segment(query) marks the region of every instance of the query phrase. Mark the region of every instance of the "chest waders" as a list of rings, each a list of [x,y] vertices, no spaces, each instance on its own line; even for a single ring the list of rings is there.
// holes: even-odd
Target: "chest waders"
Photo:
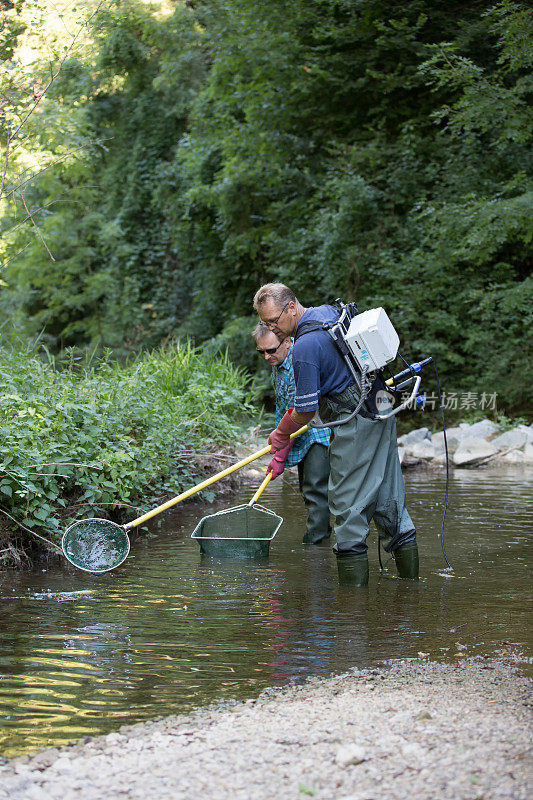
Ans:
[[[370,376],[365,366],[358,374],[352,359],[347,356],[346,349],[331,332],[332,328],[314,320],[309,320],[300,325],[295,336],[295,342],[303,335],[325,329],[332,337],[355,381],[341,392],[322,396],[319,401],[320,423],[311,422],[310,427],[331,427],[329,497],[330,509],[335,518],[336,552],[340,583],[355,586],[366,586],[368,582],[367,540],[370,522],[373,518],[381,540],[386,539],[385,550],[394,555],[399,576],[406,579],[418,580],[418,555],[415,528],[405,506],[405,489],[397,449],[396,425],[390,402],[385,400],[387,387],[381,371]]]

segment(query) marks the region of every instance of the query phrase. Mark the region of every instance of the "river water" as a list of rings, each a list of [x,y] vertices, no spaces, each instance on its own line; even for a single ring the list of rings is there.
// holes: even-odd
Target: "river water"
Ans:
[[[130,558],[117,570],[98,577],[82,572],[64,562],[45,569],[0,575],[1,626],[0,641],[0,755],[10,756],[117,729],[120,725],[191,710],[216,700],[256,696],[265,687],[343,671],[351,666],[368,667],[389,658],[415,657],[424,652],[435,658],[455,659],[458,652],[487,653],[511,649],[531,655],[528,600],[530,587],[528,546],[533,528],[532,470],[509,468],[454,471],[446,530],[446,550],[456,574],[446,575],[439,536],[445,481],[442,472],[411,472],[406,475],[409,508],[419,531],[421,581],[416,584],[397,580],[389,557],[384,554],[385,573],[380,577],[375,534],[370,539],[370,585],[368,590],[339,587],[331,546],[302,546],[305,514],[294,474],[270,485],[260,501],[284,517],[285,522],[272,543],[269,558],[261,561],[221,561],[200,556],[198,544],[189,536],[200,517],[224,506],[188,504],[167,513],[149,536],[134,536]],[[244,485],[230,505],[248,500],[256,486]]]

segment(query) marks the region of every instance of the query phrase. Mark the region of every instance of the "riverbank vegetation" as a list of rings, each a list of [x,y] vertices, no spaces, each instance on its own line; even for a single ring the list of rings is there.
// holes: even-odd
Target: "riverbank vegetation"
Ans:
[[[89,516],[133,519],[152,506],[162,494],[176,494],[203,479],[202,466],[217,464],[216,454],[237,436],[239,415],[249,412],[244,388],[245,376],[226,359],[204,357],[189,346],[168,345],[122,366],[104,356],[97,364],[71,350],[56,363],[33,352],[0,348],[0,377],[3,388],[0,412],[0,532],[0,564],[14,562],[31,549],[32,538],[14,520],[57,543],[68,521]]]

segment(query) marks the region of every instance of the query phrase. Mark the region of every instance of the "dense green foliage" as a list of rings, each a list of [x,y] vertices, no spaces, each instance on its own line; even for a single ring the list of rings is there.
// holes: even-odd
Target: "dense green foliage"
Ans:
[[[94,367],[70,350],[59,363],[45,363],[36,354],[0,348],[0,378],[4,390],[0,410],[0,505],[16,519],[31,528],[58,535],[65,526],[65,518],[90,516],[120,512],[131,520],[139,514],[130,504],[142,501],[145,509],[161,490],[176,493],[194,485],[201,471],[196,455],[209,453],[235,436],[238,416],[247,410],[243,375],[226,360],[203,357],[188,346],[168,346],[136,359],[128,367],[120,366],[106,358]]]
[[[42,332],[51,349],[98,342],[124,351],[153,346],[169,335],[191,335],[199,343],[218,336],[245,365],[253,292],[264,280],[279,279],[294,287],[304,304],[316,304],[339,296],[357,299],[361,308],[384,304],[399,329],[408,355],[436,355],[447,389],[498,393],[501,408],[524,409],[532,361],[527,352],[532,311],[531,248],[532,15],[526,4],[510,1],[453,5],[443,0],[262,0],[196,0],[165,16],[138,0],[107,2],[92,22],[95,47],[83,56],[71,56],[49,91],[38,122],[42,125],[40,148],[51,157],[84,138],[83,157],[68,158],[30,183],[25,191],[54,260],[49,259],[39,236],[25,225],[10,235],[2,253],[10,262],[3,273],[0,308],[10,321],[3,331]],[[5,207],[3,226],[15,225],[12,206]]]

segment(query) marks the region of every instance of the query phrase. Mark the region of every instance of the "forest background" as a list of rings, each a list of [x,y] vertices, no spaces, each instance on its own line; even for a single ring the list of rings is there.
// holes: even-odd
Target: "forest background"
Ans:
[[[532,372],[531,337],[533,300],[531,262],[532,15],[527,3],[435,0],[193,0],[189,2],[0,0],[0,45],[2,80],[0,95],[0,359],[8,427],[23,419],[39,436],[18,460],[44,461],[39,417],[46,418],[47,398],[78,359],[104,361],[103,374],[86,384],[87,399],[105,384],[100,406],[91,406],[89,438],[101,440],[109,460],[109,424],[97,421],[111,406],[111,384],[138,382],[127,431],[130,450],[149,416],[140,380],[157,372],[169,395],[205,396],[208,388],[182,370],[216,371],[212,412],[202,420],[217,440],[215,415],[247,408],[244,373],[211,356],[226,349],[235,365],[255,374],[258,364],[250,334],[254,319],[250,300],[261,282],[280,279],[292,287],[305,306],[335,299],[356,300],[361,310],[382,304],[392,317],[408,358],[436,357],[446,394],[497,398],[498,412],[527,415]],[[6,470],[21,429],[8,448],[4,436],[0,490],[6,502],[18,494],[30,523],[43,498],[30,502],[28,471]],[[76,407],[72,389],[65,420],[86,420],[87,406]],[[117,497],[116,472],[101,476],[112,497]],[[109,367],[109,355],[128,366],[122,374]],[[139,367],[131,360],[163,347]],[[200,350],[175,349],[174,342],[191,342]],[[31,385],[36,401],[19,408]],[[224,399],[224,375],[230,373],[228,398]],[[190,414],[201,413],[201,403],[191,401]],[[124,446],[116,445],[113,458],[123,459]],[[141,483],[121,488],[134,496]],[[267,384],[265,369],[255,387]]]
[[[448,389],[498,393],[500,407],[523,412],[531,386],[530,336],[533,307],[531,269],[532,14],[524,3],[362,0],[140,2],[131,0],[42,3],[31,0],[2,0],[3,117],[0,129],[5,152],[6,130],[62,66],[34,113],[11,142],[1,215],[0,322],[4,345],[10,337],[40,337],[51,351],[101,344],[119,354],[152,348],[170,337],[191,337],[196,344],[229,345],[230,357],[254,371],[257,365],[250,340],[252,294],[263,281],[274,279],[290,284],[306,306],[337,298],[356,299],[361,309],[381,304],[389,311],[410,357],[435,356]]]

